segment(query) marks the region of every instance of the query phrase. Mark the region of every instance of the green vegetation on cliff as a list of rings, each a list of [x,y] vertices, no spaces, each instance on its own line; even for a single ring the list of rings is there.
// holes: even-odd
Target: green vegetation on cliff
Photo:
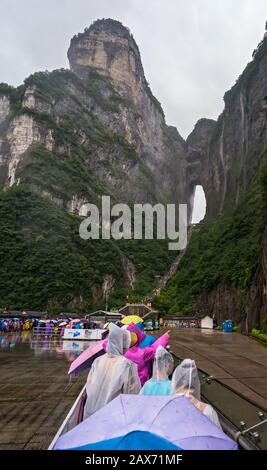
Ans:
[[[158,201],[157,192],[151,174],[143,159],[138,155],[134,147],[119,133],[111,130],[105,123],[101,116],[108,112],[109,119],[114,119],[119,106],[134,106],[118,94],[114,89],[109,78],[99,75],[96,71],[89,68],[83,67],[83,79],[69,70],[62,69],[51,72],[38,72],[28,77],[22,86],[16,89],[5,84],[0,84],[0,94],[9,96],[11,105],[10,115],[2,126],[6,127],[12,118],[20,114],[26,114],[32,117],[37,124],[46,134],[50,132],[53,139],[53,150],[49,151],[42,145],[33,145],[27,152],[29,156],[23,160],[18,169],[17,174],[22,182],[32,189],[48,191],[53,197],[62,199],[67,203],[74,197],[96,200],[100,194],[108,194],[115,200],[123,200],[123,188],[128,178],[128,169],[137,165],[141,175],[136,184],[136,189],[150,194],[154,200]],[[23,106],[23,94],[27,88],[28,93],[34,92],[35,108]],[[113,190],[115,180],[118,191],[117,195]],[[107,180],[111,181],[110,186],[104,184]],[[96,107],[101,109],[100,113],[95,112]]]
[[[148,193],[148,197],[158,201],[153,176],[143,159],[119,131],[118,114],[119,106],[134,109],[134,105],[115,91],[109,78],[100,75],[93,69],[82,67],[81,73],[74,73],[69,70],[62,69],[51,72],[38,72],[27,78],[21,87],[15,88],[0,83],[0,94],[10,98],[10,112],[2,125],[1,131],[5,132],[14,117],[27,114],[37,124],[41,143],[31,145],[21,159],[16,171],[16,176],[20,181],[20,185],[0,193],[0,254],[2,263],[0,269],[0,308],[21,308],[59,310],[90,310],[104,305],[102,287],[104,276],[108,274],[114,279],[114,290],[109,302],[109,307],[120,307],[127,299],[138,300],[155,287],[155,276],[164,274],[173,260],[173,253],[169,252],[165,241],[149,240],[123,240],[119,241],[107,240],[83,241],[79,236],[80,218],[67,212],[72,200],[88,201],[98,203],[101,195],[110,195],[113,202],[131,202],[131,194],[127,193],[129,169],[136,166],[139,177],[136,181],[135,192]],[[123,254],[133,263],[136,280],[132,289],[127,283],[123,265]],[[48,139],[52,145],[47,149],[44,144]],[[112,122],[115,126],[110,126],[106,123]]]
[[[110,308],[120,306],[126,301],[127,294],[133,300],[138,298],[154,287],[155,275],[162,274],[166,271],[172,260],[173,254],[167,250],[167,242],[160,240],[142,241],[122,240],[117,242],[113,240],[82,240],[79,235],[80,218],[69,214],[60,206],[20,185],[0,193],[0,308],[21,309],[25,308],[58,311],[63,309],[70,311],[76,310],[89,311],[97,305],[104,306],[101,289],[104,275],[109,274],[115,281],[116,289],[109,303]],[[132,290],[126,283],[123,275],[122,258],[123,253],[134,263],[136,274],[136,283]]]
[[[225,93],[224,98],[225,102],[228,103],[235,97],[237,93],[239,93],[241,89],[245,90],[249,89],[250,85],[258,72],[260,62],[262,58],[266,55],[267,51],[267,36],[265,36],[254,51],[253,54],[253,60],[247,64],[246,68],[238,78],[234,86],[230,90]]]
[[[250,185],[250,189],[244,195],[237,208],[214,220],[206,220],[194,229],[187,251],[182,260],[177,273],[170,281],[160,295],[154,299],[154,303],[157,308],[170,314],[186,314],[191,313],[195,298],[202,292],[209,292],[222,282],[227,283],[236,287],[243,292],[247,291],[257,268],[261,250],[261,241],[264,229],[267,222],[267,151],[262,157],[260,166]]]

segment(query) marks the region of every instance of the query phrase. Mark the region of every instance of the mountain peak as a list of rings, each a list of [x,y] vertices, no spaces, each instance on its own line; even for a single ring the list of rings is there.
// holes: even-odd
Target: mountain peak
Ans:
[[[140,55],[138,47],[129,29],[124,26],[118,21],[110,19],[103,19],[101,20],[96,20],[91,26],[72,38],[68,53],[68,57],[71,70],[77,73],[84,72],[84,68],[88,67],[93,68],[100,74],[110,77],[118,90],[131,99],[136,103],[140,90],[140,86],[143,87],[146,83]]]

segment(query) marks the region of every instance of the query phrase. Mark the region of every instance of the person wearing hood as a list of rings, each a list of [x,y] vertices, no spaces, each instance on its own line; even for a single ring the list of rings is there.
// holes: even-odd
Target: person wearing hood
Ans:
[[[153,375],[151,379],[146,382],[140,392],[140,394],[145,395],[170,395],[171,389],[171,380],[168,379],[173,370],[174,365],[174,361],[172,355],[165,349],[161,346],[159,346],[156,351],[155,357],[153,365]]]
[[[164,334],[153,343],[150,347],[140,348],[140,345],[145,338],[145,333],[138,328],[134,323],[132,323],[126,327],[128,331],[135,334],[137,338],[137,343],[126,352],[125,357],[135,363],[138,367],[138,373],[142,387],[149,378],[150,376],[150,368],[153,362],[157,349],[160,345],[164,348],[168,345],[169,341],[169,334],[168,332]],[[124,327],[121,328],[124,329]]]
[[[194,360],[189,359],[185,359],[175,370],[172,377],[171,390],[171,395],[182,395],[188,398],[200,412],[202,412],[212,422],[221,429],[221,427],[218,416],[216,412],[211,405],[201,402],[200,391],[200,382],[197,368]]]
[[[139,346],[142,350],[143,349],[152,345],[156,340],[157,339],[152,336],[153,335],[149,335],[145,333],[145,337],[143,341],[142,341]],[[144,332],[144,326],[143,322],[139,321],[141,322],[136,323],[136,325],[140,330]]]
[[[121,393],[128,394],[138,394],[141,387],[136,364],[127,359],[124,355],[131,345],[131,335],[129,331],[120,328],[114,324],[110,324],[106,352],[105,354],[95,360],[88,375],[86,386],[87,398],[84,410],[84,419],[90,416],[105,405],[111,401]]]

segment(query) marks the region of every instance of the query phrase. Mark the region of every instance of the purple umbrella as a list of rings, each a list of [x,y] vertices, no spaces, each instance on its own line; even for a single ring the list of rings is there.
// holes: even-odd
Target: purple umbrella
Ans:
[[[90,367],[95,359],[105,353],[105,351],[103,348],[103,341],[98,341],[98,342],[94,344],[89,347],[78,356],[72,363],[69,369],[68,374],[78,375],[80,373],[84,370]]]
[[[156,396],[134,395],[120,395],[101,409],[67,433],[60,437],[55,444],[55,449],[69,449],[99,442],[124,435],[134,431],[143,431],[152,433],[161,437],[185,450],[237,450],[237,444],[225,434],[204,415],[184,396]]]

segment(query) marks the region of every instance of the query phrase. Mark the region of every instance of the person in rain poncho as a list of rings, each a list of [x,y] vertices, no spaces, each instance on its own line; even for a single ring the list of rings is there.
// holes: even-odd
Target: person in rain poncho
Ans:
[[[124,354],[129,348],[131,344],[131,335],[129,331],[120,328],[114,324],[110,324],[106,353],[95,360],[88,375],[86,387],[87,397],[84,412],[84,419],[90,416],[109,402],[122,393],[129,394],[138,394],[141,387],[136,364],[125,358]]]
[[[194,360],[189,359],[185,359],[175,370],[172,377],[171,390],[171,395],[182,395],[187,397],[196,407],[200,411],[206,416],[216,425],[221,428],[218,416],[216,412],[211,405],[204,403],[200,401],[200,382],[196,365]]]
[[[164,348],[168,345],[169,341],[169,334],[168,332],[159,337],[151,346],[143,349],[139,346],[145,338],[145,333],[138,328],[134,323],[127,326],[127,330],[133,333],[137,336],[137,343],[126,352],[125,357],[135,363],[138,367],[138,373],[142,387],[149,378],[150,376],[150,367],[153,363],[157,348],[161,345]],[[121,327],[123,329],[126,327]]]
[[[169,380],[169,375],[173,372],[174,363],[172,355],[165,349],[161,345],[157,349],[153,365],[153,375],[151,379],[147,381],[141,390],[139,394],[146,395],[170,395],[171,389],[171,380]]]

